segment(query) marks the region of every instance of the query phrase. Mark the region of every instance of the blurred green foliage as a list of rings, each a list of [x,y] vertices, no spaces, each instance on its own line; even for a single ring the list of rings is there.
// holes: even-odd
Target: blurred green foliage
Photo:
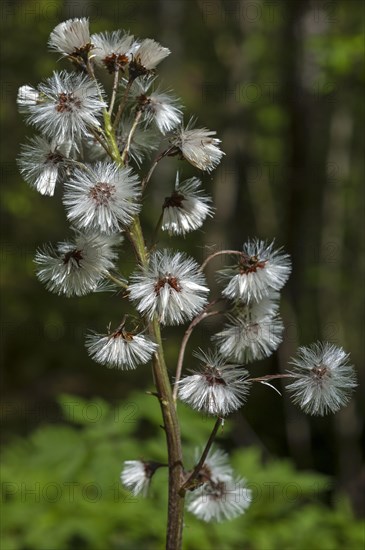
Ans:
[[[99,550],[103,548],[123,550],[155,550],[163,547],[166,516],[167,494],[166,469],[160,468],[153,478],[149,496],[145,499],[133,497],[122,488],[119,481],[123,461],[137,458],[165,462],[164,433],[160,426],[160,412],[157,400],[152,395],[131,394],[130,400],[112,408],[102,399],[84,400],[77,396],[65,395],[60,400],[65,422],[41,426],[29,437],[12,442],[5,451],[2,462],[3,484],[2,550],[77,550]],[[296,470],[290,461],[271,458],[264,462],[258,448],[235,449],[230,458],[235,471],[245,477],[253,495],[253,502],[245,515],[232,521],[219,524],[207,524],[186,513],[183,547],[187,550],[228,550],[245,548],[252,550],[305,550],[309,548],[325,550],[360,550],[363,542],[362,524],[354,520],[346,497],[338,495],[332,510],[321,502],[322,493],[330,487],[331,479],[318,473]],[[208,438],[213,420],[203,419],[187,408],[181,407],[185,459],[191,468],[195,448]],[[227,425],[220,435],[218,444],[224,449],[229,429]]]

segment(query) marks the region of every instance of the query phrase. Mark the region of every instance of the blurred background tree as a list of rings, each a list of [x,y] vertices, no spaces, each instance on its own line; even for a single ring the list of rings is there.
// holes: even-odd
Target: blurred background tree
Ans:
[[[56,397],[64,392],[89,398],[102,397],[109,403],[128,402],[132,388],[149,389],[148,371],[122,372],[103,369],[89,359],[83,345],[86,329],[104,330],[108,322],[118,323],[125,307],[119,295],[108,294],[66,299],[47,293],[34,276],[33,256],[42,242],[63,240],[68,230],[59,189],[55,200],[37,194],[21,180],[15,161],[25,137],[34,134],[17,112],[15,100],[19,85],[36,84],[54,71],[57,57],[46,50],[49,33],[59,22],[74,17],[89,16],[92,32],[122,28],[139,37],[152,37],[172,51],[160,71],[165,87],[173,89],[185,105],[186,120],[196,114],[200,125],[217,130],[226,156],[217,171],[203,178],[207,191],[212,193],[217,207],[216,217],[204,225],[204,230],[177,242],[161,236],[161,244],[182,248],[201,261],[209,251],[222,247],[240,247],[247,237],[274,238],[292,255],[294,270],[283,295],[282,314],[287,332],[277,354],[254,367],[258,374],[283,370],[298,346],[320,339],[344,346],[357,370],[361,385],[364,381],[364,326],[362,318],[364,295],[364,255],[360,223],[363,219],[363,150],[364,104],[363,100],[364,16],[362,0],[314,1],[286,0],[153,0],[117,1],[1,0],[2,42],[2,235],[2,356],[4,365],[2,414],[4,443],[11,444],[15,434],[27,435],[39,425],[62,422]],[[333,490],[326,493],[329,504],[338,491],[348,494],[354,514],[360,515],[365,486],[360,445],[365,407],[360,388],[349,406],[336,415],[318,419],[306,417],[291,404],[263,386],[254,389],[245,408],[230,421],[232,428],[224,443],[227,448],[258,446],[263,457],[290,458],[297,469],[311,469],[334,479]],[[164,196],[173,185],[177,168],[184,178],[193,175],[192,168],[174,158],[159,164],[145,200],[143,221],[147,231],[154,228]],[[172,328],[165,331],[168,360],[173,374],[181,330]],[[213,320],[196,331],[190,350],[204,344],[215,327]],[[134,267],[128,252],[120,258],[127,273]],[[143,423],[135,437],[146,438],[150,426]],[[202,420],[194,416],[191,429],[197,429]],[[60,61],[57,68],[67,68],[66,61]]]

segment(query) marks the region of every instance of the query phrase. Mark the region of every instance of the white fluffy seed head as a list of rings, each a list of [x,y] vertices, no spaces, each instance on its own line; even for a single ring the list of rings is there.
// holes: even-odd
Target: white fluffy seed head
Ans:
[[[249,392],[250,384],[247,380],[248,376],[248,372],[244,369],[240,368],[236,365],[227,365],[226,360],[216,352],[209,351],[205,353],[200,350],[195,356],[199,359],[201,363],[199,371],[193,371],[192,375],[184,377],[179,383],[178,395],[180,400],[190,405],[192,408],[215,416],[224,417],[241,407],[246,401]]]
[[[235,477],[228,460],[228,455],[219,449],[215,450],[211,448],[196,478],[197,488],[187,491],[186,496],[187,509],[197,517],[202,520],[208,522],[228,520],[232,519],[244,513],[251,503],[252,497],[251,491],[247,488],[245,480],[239,477]],[[196,458],[195,462],[197,463],[202,453],[201,449],[196,449]]]
[[[81,296],[101,289],[104,280],[110,270],[115,268],[115,261],[117,257],[115,246],[121,242],[121,238],[112,236],[101,236],[97,234],[76,232],[74,241],[60,242],[55,246],[47,245],[37,251],[35,262],[38,266],[37,276],[49,291],[68,297],[76,295]]]
[[[148,467],[148,463],[142,461],[136,460],[130,460],[124,462],[124,466],[121,475],[121,481],[125,488],[129,490],[135,496],[140,495],[146,497],[150,483],[151,477],[150,472]]]
[[[69,181],[64,184],[65,192],[63,202],[66,208],[68,218],[78,229],[99,231],[104,234],[119,233],[122,228],[130,225],[135,214],[139,213],[140,207],[138,201],[140,194],[140,187],[138,178],[129,167],[119,167],[115,164],[110,162],[99,162],[94,165],[89,165],[84,169],[76,169]]]
[[[160,44],[152,39],[144,39],[139,43],[134,50],[133,55],[133,62],[139,65],[146,70],[149,71],[153,70],[157,65],[171,53],[169,49],[160,45]]]
[[[282,321],[278,314],[279,307],[276,299],[271,298],[274,296],[278,297],[278,293],[271,293],[269,297],[264,298],[259,302],[255,302],[236,307],[235,315],[231,314],[227,315],[228,321],[224,326],[222,331],[213,336],[213,341],[215,341],[221,354],[225,357],[242,364],[262,359],[271,355],[278,347],[282,341],[282,336],[284,329]]]
[[[28,122],[36,126],[44,134],[51,139],[57,138],[59,142],[71,141],[76,145],[81,138],[89,135],[90,128],[99,128],[102,111],[106,104],[100,97],[98,87],[89,77],[82,74],[63,72],[54,72],[52,76],[38,86],[38,98],[35,102],[30,101],[27,106]]]
[[[267,296],[273,291],[278,291],[284,286],[291,272],[291,264],[289,255],[282,252],[283,249],[273,250],[274,241],[269,244],[258,239],[254,239],[244,243],[242,254],[238,259],[235,266],[218,271],[218,278],[227,284],[221,293],[228,299],[246,302],[258,301]]]
[[[342,407],[347,405],[354,389],[357,385],[355,371],[352,365],[348,365],[349,355],[343,349],[327,342],[325,343],[318,342],[307,347],[300,347],[295,358],[290,362],[295,368],[290,372],[295,380],[286,386],[294,401],[305,413],[322,416],[328,413],[334,413]]]
[[[202,227],[205,218],[213,216],[212,199],[204,194],[201,187],[201,181],[197,178],[191,178],[180,183],[178,174],[177,173],[175,188],[172,194],[168,197],[166,197],[163,206],[162,230],[167,232],[171,235],[182,235]]]
[[[199,129],[193,128],[195,122],[191,119],[185,128],[182,126],[171,138],[171,142],[181,153],[186,160],[191,164],[202,171],[211,172],[218,166],[224,154],[219,147],[221,140],[215,138],[216,132],[205,128]]]
[[[136,79],[131,87],[129,96],[132,103],[137,104],[137,108],[142,112],[142,123],[147,126],[153,123],[156,128],[163,134],[169,132],[181,123],[182,119],[182,107],[178,99],[169,92],[163,91],[158,87],[153,86],[157,77],[152,76],[141,79]],[[124,84],[125,86],[129,83],[125,80]]]
[[[131,58],[133,41],[134,40],[133,36],[121,30],[94,34],[91,36],[91,40],[94,46],[92,53],[94,61],[97,65],[107,69],[111,73],[120,70],[124,71]]]
[[[89,30],[89,20],[86,18],[74,18],[58,24],[51,33],[48,42],[50,49],[61,53],[65,56],[86,56],[93,46],[91,42]]]
[[[89,355],[97,362],[110,368],[115,367],[122,370],[135,369],[138,365],[147,363],[152,357],[158,346],[142,333],[136,333],[130,332],[121,327],[110,334],[104,335],[93,333],[87,337],[86,345]]]
[[[208,481],[193,491],[187,493],[187,509],[197,517],[206,522],[219,522],[233,519],[244,513],[250,505],[252,498],[252,494],[251,490],[247,488],[245,480],[239,477],[228,480]]]
[[[61,181],[66,174],[67,166],[66,162],[70,153],[68,143],[60,144],[56,141],[52,141],[40,136],[35,136],[22,146],[22,150],[18,160],[19,169],[24,179],[33,187],[43,195],[53,196],[57,181]]]
[[[200,271],[197,262],[183,253],[164,249],[151,254],[148,267],[143,270],[135,272],[131,277],[131,283],[128,288],[130,299],[136,303],[137,311],[151,320],[156,314],[162,324],[175,325],[191,319],[202,310],[207,303],[207,294],[209,293],[204,276]]]

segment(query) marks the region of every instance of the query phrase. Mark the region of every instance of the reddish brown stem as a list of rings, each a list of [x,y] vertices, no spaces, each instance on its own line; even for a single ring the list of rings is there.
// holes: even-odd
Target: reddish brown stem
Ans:
[[[203,263],[200,268],[201,271],[204,271],[205,268],[208,263],[214,258],[220,255],[243,255],[243,251],[231,250],[221,250],[223,251],[218,251],[208,256]]]
[[[190,487],[194,486],[194,482],[198,476],[200,471],[202,468],[207,457],[214,440],[219,428],[222,424],[222,418],[217,418],[217,419],[207,443],[201,456],[193,471],[185,482],[182,486],[180,490],[180,494],[184,494],[186,490]]]
[[[221,313],[220,311],[215,311],[207,312],[207,308],[211,306],[217,302],[215,300],[206,306],[206,307],[198,316],[194,318],[185,332],[184,336],[182,340],[177,363],[173,393],[173,397],[176,402],[178,387],[178,383],[181,377],[181,375],[183,364],[186,347],[189,339],[195,327],[204,319],[211,316]]]

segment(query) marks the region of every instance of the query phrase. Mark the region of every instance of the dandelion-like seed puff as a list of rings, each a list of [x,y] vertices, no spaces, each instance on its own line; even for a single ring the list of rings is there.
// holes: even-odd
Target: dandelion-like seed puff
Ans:
[[[137,44],[133,51],[132,59],[129,65],[129,77],[131,81],[138,77],[151,74],[159,63],[171,53],[169,49],[160,45],[160,44],[152,39],[145,39],[138,43]]]
[[[139,364],[143,364],[148,362],[158,347],[152,340],[143,334],[134,333],[126,330],[122,327],[107,335],[102,335],[95,333],[90,334],[87,338],[87,342],[86,346],[91,357],[97,362],[108,367],[115,367],[123,370],[130,369],[135,369]]]
[[[22,151],[18,159],[18,164],[23,178],[42,195],[46,195],[53,196],[57,182],[64,178],[68,166],[67,161],[70,147],[68,143],[60,143],[56,140],[50,141],[40,136],[35,136],[26,144],[22,146]]]
[[[221,354],[225,357],[230,359],[236,362],[245,364],[249,362],[262,359],[271,355],[278,347],[282,340],[282,335],[284,330],[284,326],[278,312],[279,308],[278,301],[279,293],[271,291],[270,295],[257,302],[252,302],[245,305],[238,305],[234,314],[227,314],[228,322],[224,326],[222,331],[213,336],[213,341],[215,341]]]
[[[318,342],[308,347],[300,347],[295,358],[290,362],[295,368],[290,373],[294,377],[294,381],[287,385],[287,389],[292,395],[294,401],[305,413],[322,416],[330,412],[334,413],[349,402],[352,393],[357,384],[354,368],[348,364],[349,355],[341,348],[329,343],[322,343]]]
[[[249,392],[250,384],[247,380],[248,376],[248,372],[244,369],[240,368],[236,365],[227,365],[226,360],[217,353],[209,351],[205,353],[201,350],[193,355],[201,361],[201,369],[197,372],[194,371],[192,375],[186,376],[179,382],[179,388],[178,395],[180,400],[190,405],[192,408],[215,416],[224,417],[241,407],[245,402]]]
[[[194,127],[194,121],[192,118],[184,129],[183,125],[170,139],[171,142],[188,162],[197,168],[208,173],[214,170],[220,162],[224,153],[219,147],[221,140],[215,137],[216,133],[205,128],[199,129]]]
[[[63,202],[66,208],[68,219],[75,224],[79,230],[93,230],[108,234],[117,233],[124,227],[130,225],[134,215],[138,213],[141,205],[137,202],[140,195],[140,188],[138,177],[132,172],[131,168],[120,167],[110,162],[100,162],[93,165],[87,165],[86,169],[75,169],[73,176],[65,184],[65,192]]]
[[[132,54],[133,36],[120,30],[116,31],[94,34],[91,37],[94,48],[92,53],[94,61],[98,66],[106,68],[110,74],[118,70],[124,71],[130,60]]]
[[[176,177],[175,188],[171,195],[166,197],[163,205],[162,230],[167,232],[171,235],[183,235],[201,227],[206,218],[213,216],[213,209],[211,205],[212,201],[210,197],[206,196],[201,189],[201,181],[197,178],[191,178],[180,183],[179,180],[179,173]]]
[[[75,19],[70,19],[57,25],[50,35],[48,44],[51,50],[62,53],[65,56],[75,57],[79,56],[85,58],[93,47],[89,31],[89,22],[87,18],[73,18]]]
[[[210,291],[206,286],[205,278],[199,270],[199,266],[196,261],[180,252],[175,253],[165,249],[152,253],[148,267],[132,274],[129,289],[130,299],[135,302],[138,311],[150,319],[157,315],[161,323],[168,325],[175,325],[191,319],[202,310],[207,303],[207,295]]]
[[[274,241],[270,244],[257,238],[246,242],[243,246],[242,254],[239,258],[238,262],[234,267],[223,269],[218,272],[218,278],[224,282],[228,282],[222,292],[222,295],[232,300],[239,300],[245,302],[258,301],[267,296],[273,291],[279,291],[284,285],[288,279],[291,271],[291,265],[290,258],[288,254],[283,253],[281,249],[274,250]]]
[[[38,266],[37,275],[40,281],[44,283],[49,291],[68,297],[75,295],[80,296],[99,290],[103,281],[108,275],[109,271],[115,268],[115,261],[117,257],[114,247],[122,241],[121,237],[109,236],[101,236],[94,233],[85,233],[77,232],[73,241],[63,242],[58,243],[55,247],[51,245],[46,245],[36,253],[35,262]]]
[[[86,75],[63,71],[54,72],[52,76],[38,86],[38,92],[27,89],[26,94],[22,92],[26,99],[19,98],[18,102],[21,108],[28,112],[28,122],[36,126],[43,133],[52,140],[56,135],[59,142],[70,140],[77,143],[82,136],[87,136],[90,128],[99,128],[102,109],[106,107],[106,103],[100,98],[100,91],[94,82]]]

